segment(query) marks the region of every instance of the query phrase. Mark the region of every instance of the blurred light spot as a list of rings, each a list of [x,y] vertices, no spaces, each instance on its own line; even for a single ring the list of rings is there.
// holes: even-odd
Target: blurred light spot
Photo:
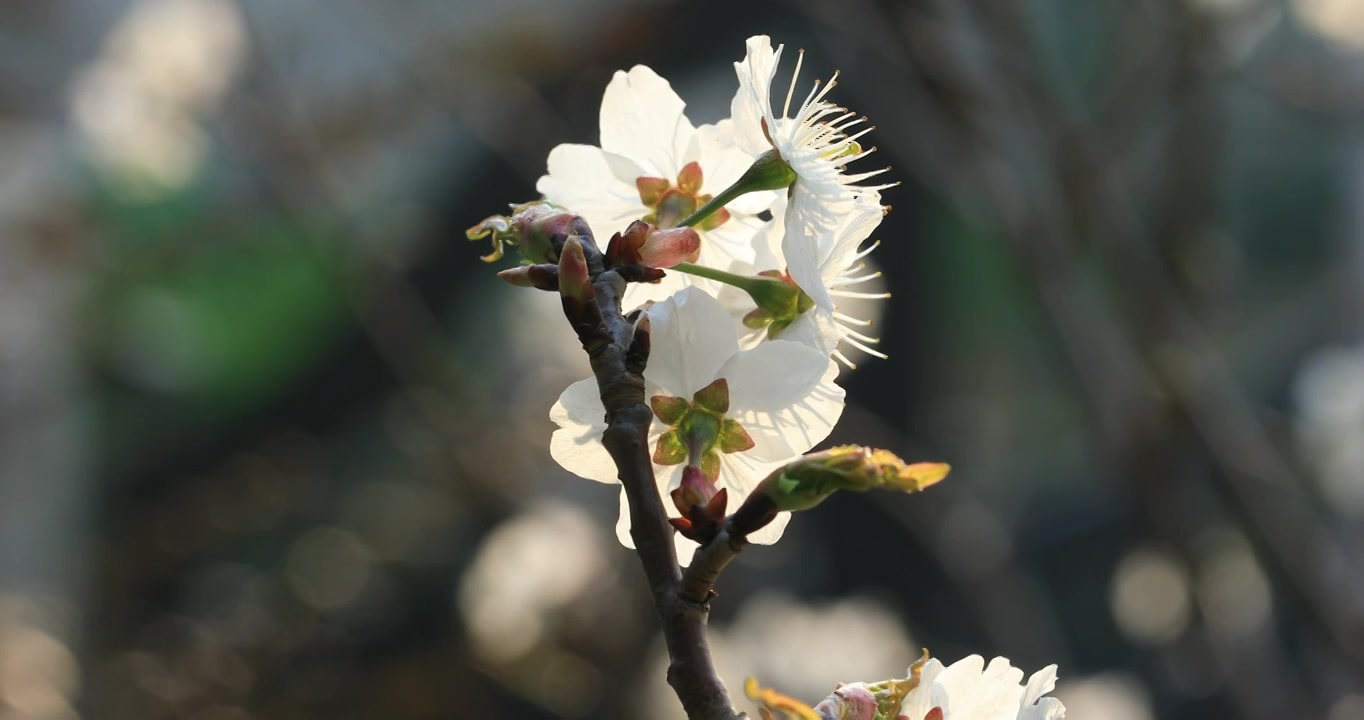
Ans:
[[[1334,704],[1329,712],[1327,720],[1364,720],[1364,695],[1352,694],[1341,698]]]
[[[1302,454],[1315,470],[1314,477],[1322,491],[1337,508],[1356,517],[1364,516],[1364,444],[1357,440],[1364,435],[1364,347],[1323,349],[1305,362],[1295,378],[1294,392],[1297,415],[1295,425],[1296,436]]]
[[[1237,637],[1252,634],[1268,625],[1272,612],[1272,597],[1269,583],[1245,538],[1238,533],[1223,528],[1204,532],[1197,540],[1202,556],[1197,581],[1197,597],[1207,624],[1212,631],[1224,636]]]
[[[1364,52],[1364,4],[1356,0],[1293,0],[1291,6],[1295,15],[1304,27],[1340,49],[1352,52]]]
[[[1110,720],[1155,720],[1155,716],[1146,687],[1136,677],[1123,673],[1106,673],[1090,677],[1061,682],[1054,695],[1063,701],[1068,717]]]
[[[1186,570],[1177,558],[1165,552],[1147,549],[1135,551],[1126,556],[1118,566],[1110,590],[1110,609],[1122,633],[1134,642],[1145,644],[1164,644],[1177,638],[1188,628],[1191,618],[1190,584]]]
[[[829,604],[808,605],[786,595],[761,594],[745,603],[729,627],[711,629],[711,648],[718,672],[729,688],[741,688],[746,677],[752,675],[794,697],[814,700],[828,695],[838,682],[867,681],[902,676],[918,655],[900,619],[881,603],[865,598],[848,598]],[[636,715],[654,720],[683,720],[685,716],[665,682],[667,655],[661,643],[655,648],[650,681],[640,688],[636,698]]]
[[[533,649],[546,633],[552,614],[588,593],[606,566],[601,532],[596,523],[577,508],[557,503],[542,503],[497,527],[487,538],[460,584],[458,605],[471,639],[474,652],[484,660],[498,665],[515,660]]]
[[[17,613],[0,613],[0,708],[8,708],[14,715],[2,715],[27,720],[63,720],[78,717],[70,704],[79,683],[79,668],[73,655],[62,643],[50,635],[21,621]],[[0,606],[1,611],[10,603],[5,600]]]
[[[342,608],[356,600],[369,582],[371,573],[371,555],[366,546],[350,531],[332,527],[322,527],[311,530],[295,542],[288,555],[286,572],[290,586],[300,600],[319,610],[333,610]]]
[[[198,124],[198,116],[215,109],[244,55],[245,30],[234,0],[138,0],[107,37],[103,51],[89,68],[78,74],[70,90],[73,121],[88,149],[93,163],[116,186],[133,196],[152,197],[190,182],[208,153],[208,141]]]
[[[1012,552],[1012,543],[1007,531],[991,512],[978,503],[964,501],[954,505],[944,518],[940,527],[940,546],[952,557],[944,565],[954,574],[967,579],[980,579],[996,573],[1006,564]]]

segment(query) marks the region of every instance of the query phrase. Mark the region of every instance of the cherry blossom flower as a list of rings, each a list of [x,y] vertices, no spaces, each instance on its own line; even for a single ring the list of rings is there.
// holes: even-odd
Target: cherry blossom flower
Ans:
[[[600,147],[578,144],[561,144],[550,151],[547,172],[537,183],[537,190],[549,200],[584,216],[602,248],[614,233],[623,232],[632,221],[641,219],[663,228],[674,226],[716,194],[733,184],[748,168],[754,158],[734,146],[729,122],[695,128],[684,113],[685,104],[666,80],[642,64],[626,72],[618,70],[605,92],[600,111]],[[695,263],[727,269],[735,260],[752,261],[751,236],[763,223],[756,215],[769,208],[776,196],[773,192],[745,194],[697,225],[703,239]],[[664,299],[678,289],[696,283],[709,288],[709,281],[671,272],[658,284],[632,284],[625,301],[628,306]]]
[[[847,173],[846,164],[868,156],[875,148],[863,149],[857,140],[873,128],[858,128],[867,119],[825,100],[828,92],[837,85],[837,71],[822,88],[818,80],[792,116],[791,105],[803,59],[803,50],[798,57],[780,117],[773,115],[771,86],[779,64],[783,45],[773,50],[768,36],[749,37],[745,59],[735,64],[740,87],[732,102],[731,111],[735,144],[753,157],[774,150],[797,175],[787,209],[788,225],[811,225],[821,229],[832,228],[853,203],[858,193],[891,186],[859,186],[858,183],[882,173],[885,169],[856,173]]]
[[[741,342],[747,347],[768,338],[800,342],[836,358],[848,367],[856,367],[839,346],[845,344],[876,357],[885,358],[884,354],[871,347],[880,339],[862,333],[871,323],[841,312],[837,301],[847,299],[885,299],[889,294],[857,291],[855,286],[878,278],[882,273],[868,270],[864,260],[880,242],[861,247],[881,221],[887,208],[880,205],[880,195],[873,190],[856,195],[853,203],[831,229],[821,230],[811,226],[791,225],[780,211],[785,207],[785,200],[777,202],[775,219],[754,236],[755,260],[751,266],[736,265],[735,272],[761,274],[780,278],[802,289],[811,301],[804,306],[776,313],[754,308],[754,302],[747,294],[726,288],[718,296],[732,313],[742,317],[743,324],[756,332],[746,335]]]
[[[1011,666],[1007,658],[995,657],[987,666],[980,655],[971,655],[945,667],[938,659],[931,659],[923,666],[918,686],[909,692],[902,705],[901,715],[908,720],[1059,720],[1065,717],[1065,709],[1060,700],[1044,696],[1054,688],[1057,675],[1055,665],[1049,666],[1032,675],[1025,686],[1021,684],[1024,672]]]
[[[646,393],[655,413],[649,439],[659,491],[665,494],[680,484],[683,467],[694,460],[728,493],[730,507],[737,507],[771,471],[804,453],[827,436],[842,413],[844,391],[833,383],[839,367],[814,348],[787,341],[771,341],[749,350],[740,350],[736,325],[718,301],[698,288],[687,288],[649,309],[652,347],[645,375]],[[564,468],[580,476],[605,483],[618,483],[616,467],[600,441],[607,422],[595,381],[590,378],[569,386],[549,414],[558,427],[551,440],[551,454]],[[755,543],[773,543],[780,537],[790,514],[784,514],[748,538]],[[618,534],[623,544],[631,546],[628,511],[622,494]],[[679,557],[688,560],[696,545],[678,536]]]

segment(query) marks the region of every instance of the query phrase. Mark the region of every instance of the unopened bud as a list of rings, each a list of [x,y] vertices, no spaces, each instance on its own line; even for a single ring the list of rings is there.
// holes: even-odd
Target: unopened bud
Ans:
[[[537,264],[535,265],[521,265],[498,272],[497,276],[504,281],[514,286],[534,288],[549,291],[557,291],[559,286],[558,279],[558,266],[551,264]]]
[[[591,285],[588,266],[581,243],[576,236],[570,236],[564,244],[558,260],[559,291],[563,297],[583,302],[593,297],[594,293]]]
[[[838,688],[829,696],[812,709],[821,717],[831,720],[876,720],[879,708],[877,700],[866,684],[861,682],[844,685]]]
[[[665,229],[654,229],[648,236],[639,252],[640,264],[650,267],[662,269],[670,268],[681,262],[693,262],[698,259],[701,241],[699,234],[695,229],[688,227],[678,227]]]
[[[546,201],[537,201],[513,206],[512,216],[490,216],[465,232],[469,240],[490,239],[494,250],[482,259],[489,263],[504,257],[504,246],[509,244],[517,247],[524,259],[532,263],[556,263],[560,250],[569,236],[579,236],[591,242],[591,231],[585,220],[580,216]]]
[[[704,545],[710,542],[719,532],[723,524],[727,507],[727,489],[716,487],[713,480],[701,468],[690,466],[684,468],[682,480],[678,488],[671,491],[670,496],[682,517],[668,520],[682,536]]]
[[[682,227],[661,229],[652,224],[637,220],[630,224],[624,232],[615,234],[609,243],[606,255],[608,265],[615,267],[638,265],[656,269],[670,268],[682,262],[692,262],[698,258],[701,240],[696,230],[688,227]]]
[[[735,514],[734,523],[737,532],[750,533],[771,521],[778,512],[801,511],[815,507],[836,491],[845,490],[861,492],[875,488],[913,492],[921,490],[939,482],[950,472],[950,466],[942,463],[907,463],[889,451],[857,446],[840,446],[818,453],[810,454],[774,472],[764,479]]]

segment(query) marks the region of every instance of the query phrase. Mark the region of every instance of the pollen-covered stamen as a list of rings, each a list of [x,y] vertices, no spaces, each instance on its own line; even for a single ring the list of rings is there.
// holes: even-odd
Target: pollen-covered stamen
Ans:
[[[675,181],[657,177],[640,177],[635,180],[641,203],[651,211],[641,219],[645,222],[651,223],[661,228],[672,228],[712,199],[712,195],[700,193],[703,182],[703,171],[698,162],[691,162],[682,168]],[[696,226],[702,230],[712,230],[720,226],[730,218],[729,212],[722,208],[711,214]]]

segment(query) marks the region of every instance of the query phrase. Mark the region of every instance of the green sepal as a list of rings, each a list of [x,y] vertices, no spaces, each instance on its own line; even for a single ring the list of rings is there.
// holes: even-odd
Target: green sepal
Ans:
[[[689,404],[684,398],[662,395],[657,395],[650,398],[650,406],[658,420],[668,426],[675,427],[680,423],[689,408]]]
[[[700,467],[704,475],[712,482],[717,482],[720,473],[721,461],[719,452],[712,449],[703,455]]]
[[[764,328],[773,322],[774,318],[771,314],[762,308],[758,308],[746,314],[742,320],[742,324],[750,329],[759,330]]]
[[[675,429],[661,435],[658,440],[652,460],[655,464],[668,466],[681,464],[687,460],[687,449],[679,434]]]
[[[726,378],[719,378],[693,395],[693,402],[706,410],[722,415],[728,412],[730,402],[728,384]]]
[[[736,420],[727,418],[723,421],[718,446],[723,453],[731,453],[745,451],[754,447],[755,443],[744,427]]]

